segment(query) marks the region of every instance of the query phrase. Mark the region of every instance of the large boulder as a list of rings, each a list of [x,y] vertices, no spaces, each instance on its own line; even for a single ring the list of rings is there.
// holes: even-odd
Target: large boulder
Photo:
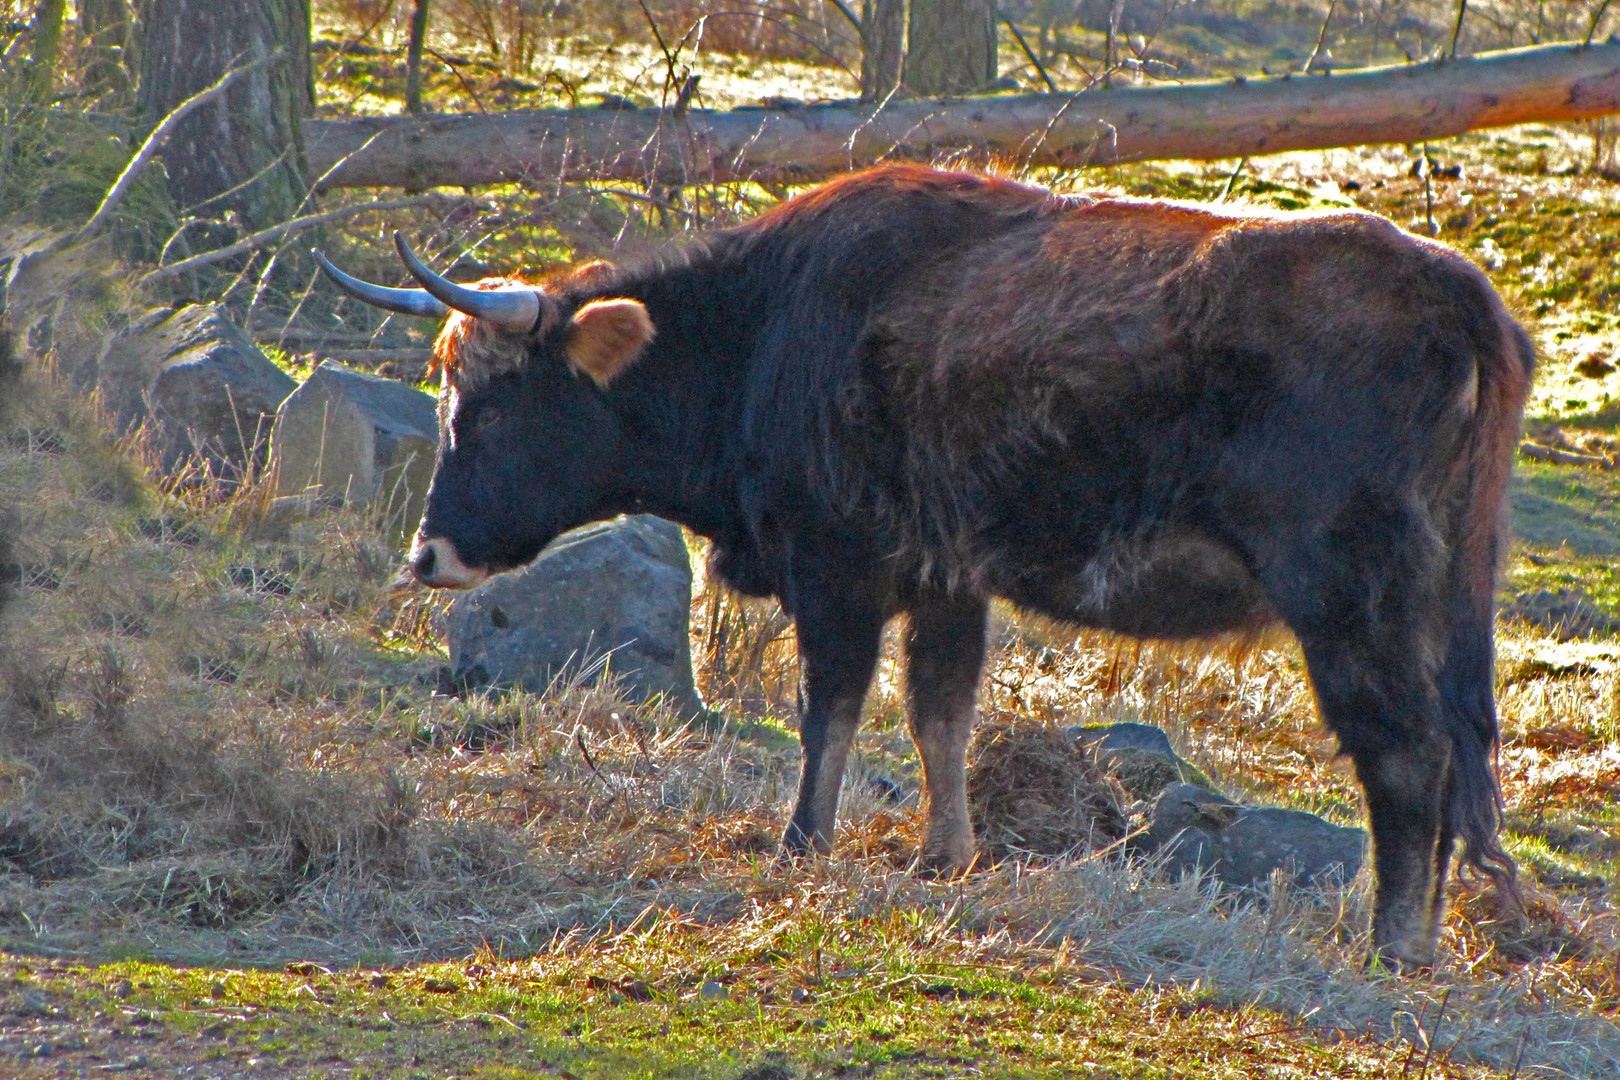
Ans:
[[[358,371],[327,359],[280,405],[275,420],[270,456],[278,495],[312,494],[318,497],[374,506],[381,514],[391,537],[397,540],[419,520],[433,468],[437,437],[436,407],[432,396],[399,382]]]
[[[117,264],[107,236],[73,247],[67,234],[14,221],[0,222],[0,317],[15,336],[13,343],[23,360],[37,364],[46,362],[78,392],[87,393],[94,387],[96,359],[104,339],[106,320],[118,317],[119,303],[111,275]]]
[[[1359,870],[1365,856],[1368,835],[1360,828],[1337,826],[1313,814],[1293,810],[1244,806],[1193,784],[1175,784],[1163,790],[1155,804],[1149,829],[1133,846],[1143,853],[1163,853],[1166,874],[1172,878],[1197,867],[1216,876],[1222,883],[1239,889],[1265,885],[1275,870],[1283,870],[1295,885],[1351,880]]]
[[[147,420],[153,423],[164,468],[172,470],[199,455],[221,476],[242,477],[252,464],[264,462],[271,428],[278,405],[297,387],[293,379],[270,362],[217,304],[191,305],[169,313],[151,312],[108,341],[99,358],[97,382],[106,406],[122,430]]]
[[[592,682],[608,671],[637,699],[661,696],[679,713],[691,716],[702,710],[692,677],[689,638],[691,570],[680,527],[649,515],[636,515],[584,527],[558,538],[525,569],[499,575],[455,601],[446,617],[452,677],[464,686],[516,686],[542,692],[559,677],[583,673]]]

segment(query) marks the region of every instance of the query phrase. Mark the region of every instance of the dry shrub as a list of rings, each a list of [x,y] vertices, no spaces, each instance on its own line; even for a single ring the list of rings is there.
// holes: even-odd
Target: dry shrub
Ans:
[[[34,656],[19,657],[0,682],[0,760],[7,764],[7,783],[0,787],[0,854],[41,880],[158,858],[195,858],[222,852],[250,853],[255,869],[240,871],[249,877],[279,880],[279,886],[254,886],[266,896],[282,895],[297,884],[347,861],[376,861],[394,849],[415,813],[407,790],[379,775],[369,784],[289,768],[272,741],[233,739],[218,721],[172,713],[165,704],[136,693],[137,678],[110,647],[75,665],[49,664]]]
[[[1455,891],[1450,922],[1459,936],[1470,939],[1462,944],[1463,951],[1478,954],[1494,953],[1496,967],[1540,961],[1558,962],[1586,958],[1598,951],[1598,947],[1565,912],[1554,897],[1526,883],[1521,884],[1522,903],[1505,902],[1492,885],[1464,881]]]
[[[1123,838],[1126,832],[1125,795],[1117,783],[1101,769],[1094,757],[1059,728],[1006,715],[982,722],[971,749],[967,784],[970,811],[981,849],[997,860],[1019,853],[1058,855],[1101,847]]]

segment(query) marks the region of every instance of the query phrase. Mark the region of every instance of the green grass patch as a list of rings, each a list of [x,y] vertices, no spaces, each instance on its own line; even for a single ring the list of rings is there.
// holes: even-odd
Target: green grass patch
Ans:
[[[1131,990],[1078,978],[1059,963],[1031,972],[978,963],[899,961],[884,935],[859,928],[837,935],[841,948],[795,955],[779,950],[708,956],[680,953],[645,956],[651,970],[636,972],[562,956],[510,963],[489,956],[395,971],[330,971],[313,964],[289,964],[285,970],[180,968],[130,961],[88,967],[0,955],[0,1001],[35,1023],[20,1075],[58,1075],[75,1067],[123,1068],[152,1075],[198,1067],[265,1068],[307,1076],[442,1076],[780,1080],[803,1076],[932,1077],[1124,1077],[1385,1076],[1411,1051],[1342,1032],[1315,1031],[1265,1009],[1232,1006],[1197,988]],[[1488,1075],[1436,1057],[1427,1075],[1453,1077]],[[82,1035],[54,1037],[77,1017]]]

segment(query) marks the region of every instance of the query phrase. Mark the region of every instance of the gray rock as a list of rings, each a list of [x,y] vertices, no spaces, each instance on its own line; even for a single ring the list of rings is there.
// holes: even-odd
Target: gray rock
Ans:
[[[1208,777],[1176,754],[1165,732],[1156,726],[1130,722],[1103,725],[1074,726],[1066,729],[1072,738],[1092,752],[1104,769],[1117,779],[1129,794],[1138,799],[1154,799],[1168,784],[1187,782],[1207,787],[1212,786]]]
[[[1337,826],[1313,814],[1293,810],[1242,806],[1206,789],[1190,784],[1175,784],[1163,790],[1155,804],[1150,827],[1134,846],[1143,853],[1164,853],[1166,874],[1172,878],[1196,867],[1212,873],[1222,882],[1237,889],[1266,884],[1275,869],[1287,870],[1296,886],[1333,879],[1348,881],[1359,871],[1367,849],[1367,833],[1359,828]]]
[[[446,617],[453,679],[464,685],[516,686],[543,692],[561,673],[591,670],[593,662],[608,654],[607,667],[636,699],[662,695],[681,715],[696,715],[702,710],[691,672],[689,634],[691,571],[680,527],[652,516],[638,515],[583,527],[557,539],[526,568],[500,575],[455,601]]]
[[[1101,763],[1104,769],[1117,780],[1129,795],[1138,800],[1153,800],[1169,785],[1186,782],[1207,786],[1207,779],[1178,758],[1147,750],[1128,748],[1111,752]]]
[[[1126,750],[1143,750],[1175,758],[1176,753],[1166,733],[1156,726],[1130,722],[1121,723],[1073,726],[1066,730],[1076,741],[1088,747],[1102,760],[1108,752]]]
[[[146,395],[163,357],[160,353],[162,345],[154,336],[155,330],[174,314],[174,308],[157,307],[135,314],[124,328],[107,339],[91,377],[100,390],[103,403],[120,433],[135,427],[148,416]]]
[[[192,305],[165,315],[153,312],[107,343],[98,361],[98,383],[110,412],[122,430],[149,419],[154,421],[164,469],[171,470],[199,455],[222,475],[236,478],[264,459],[276,408],[297,387],[293,379],[272,364],[217,304]]]
[[[11,221],[0,223],[0,313],[14,334],[14,343],[25,363],[46,363],[77,393],[88,393],[94,386],[96,359],[106,335],[106,324],[120,317],[118,293],[110,277],[118,264],[107,235],[84,244],[70,244],[70,234]]]
[[[419,520],[432,473],[437,437],[437,421],[434,398],[403,383],[358,371],[327,359],[280,405],[275,420],[271,459],[278,496],[308,495],[374,506],[382,515],[392,539],[399,540]]]

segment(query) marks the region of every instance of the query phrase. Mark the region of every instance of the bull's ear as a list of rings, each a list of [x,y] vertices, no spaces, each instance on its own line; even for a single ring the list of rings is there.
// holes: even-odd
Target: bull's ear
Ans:
[[[608,299],[588,302],[574,314],[567,329],[566,351],[572,364],[600,386],[606,386],[633,362],[655,335],[655,327],[645,307],[638,301],[630,299]]]

